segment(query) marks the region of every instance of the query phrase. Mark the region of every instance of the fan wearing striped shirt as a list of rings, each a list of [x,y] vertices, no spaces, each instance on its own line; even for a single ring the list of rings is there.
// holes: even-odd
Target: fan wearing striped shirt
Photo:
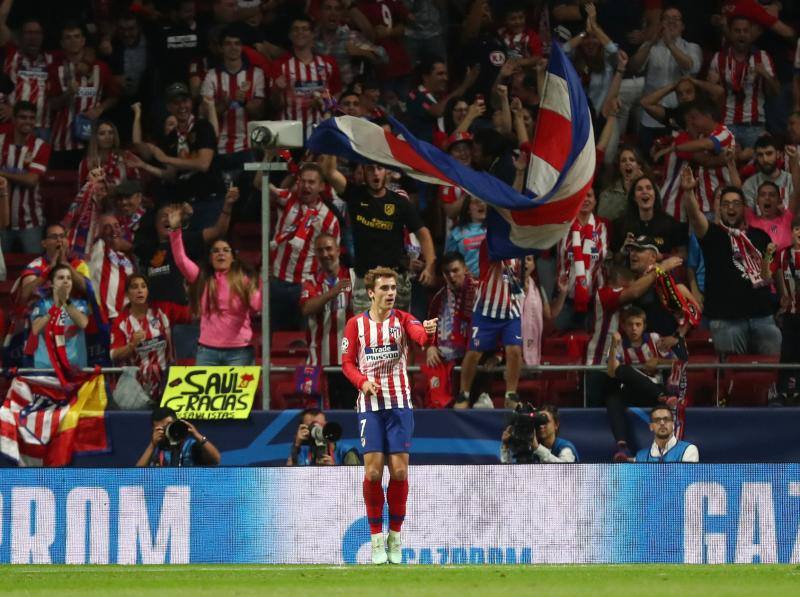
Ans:
[[[610,393],[607,397],[607,410],[610,423],[617,446],[617,450],[613,460],[623,462],[631,458],[627,445],[627,432],[625,414],[625,406],[655,406],[662,403],[673,409],[677,404],[677,397],[668,395],[666,386],[658,370],[658,365],[671,364],[678,358],[657,333],[647,331],[647,318],[644,310],[632,304],[624,309],[620,317],[621,322],[620,331],[613,334],[608,356],[608,376],[620,382],[618,390]],[[636,365],[643,366],[640,370]]]

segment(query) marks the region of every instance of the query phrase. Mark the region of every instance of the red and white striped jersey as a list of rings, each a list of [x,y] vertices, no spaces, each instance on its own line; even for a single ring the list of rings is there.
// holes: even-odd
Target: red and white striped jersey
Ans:
[[[699,165],[695,174],[698,182],[698,195],[701,211],[710,213],[713,209],[714,194],[717,188],[730,184],[731,180],[728,170],[725,166],[715,167],[707,167]],[[708,137],[713,141],[716,148],[716,153],[722,152],[725,148],[735,145],[734,134],[725,126],[720,123]],[[689,138],[687,133],[687,141]]]
[[[281,280],[292,283],[300,283],[305,278],[313,276],[317,268],[314,244],[318,235],[323,232],[333,235],[338,243],[340,239],[340,228],[338,220],[333,211],[321,200],[312,206],[302,204],[296,194],[292,194],[283,208],[278,220],[275,235],[270,244],[274,276]]]
[[[283,109],[280,118],[288,120],[298,120],[303,122],[305,138],[308,138],[313,130],[313,126],[321,120],[322,114],[318,106],[322,94],[327,90],[333,96],[341,92],[341,83],[339,69],[334,58],[326,55],[315,54],[309,63],[304,63],[290,52],[277,59],[272,68],[271,79],[279,85],[286,83],[283,92]]]
[[[97,297],[98,303],[108,321],[116,318],[128,303],[126,289],[127,277],[134,273],[134,265],[127,255],[110,247],[102,238],[98,238],[93,244],[90,256],[89,265],[92,281]]]
[[[583,241],[582,252],[590,255],[590,264],[585,274],[589,296],[593,294],[596,287],[603,284],[603,270],[602,265],[608,256],[608,223],[606,219],[592,214],[586,225],[592,229],[591,239],[587,238]],[[566,234],[559,242],[557,246],[557,268],[558,276],[566,272],[569,276],[569,297],[574,298],[576,279],[576,270],[573,266],[574,256],[572,248],[572,234],[569,229]]]
[[[218,150],[219,154],[228,154],[245,150],[249,147],[249,139],[247,133],[247,124],[249,120],[245,107],[246,103],[255,99],[264,99],[266,95],[266,85],[264,71],[258,67],[246,65],[236,73],[230,73],[223,67],[218,67],[208,71],[202,83],[200,93],[205,97],[211,97],[218,101],[221,97],[227,97],[229,102],[227,110],[219,116],[219,127]],[[243,103],[235,100],[236,93],[241,90],[246,94]]]
[[[622,345],[617,347],[617,359],[620,364],[633,365],[639,365],[644,364],[649,360],[653,358],[675,358],[675,354],[670,351],[665,351],[659,350],[657,344],[660,339],[660,335],[654,332],[645,332],[643,335],[641,345],[637,347],[633,346],[628,338],[623,335],[622,341]],[[660,371],[653,375],[648,375],[642,372],[655,383],[661,383],[663,379]]]
[[[114,186],[127,179],[137,179],[141,178],[140,171],[136,168],[132,168],[126,165],[123,152],[111,151],[103,163],[90,163],[89,158],[85,158],[80,162],[79,167],[78,189],[79,191],[88,180],[89,171],[97,167],[102,167],[108,184]]]
[[[689,161],[680,156],[675,152],[671,152],[667,154],[663,183],[660,190],[663,211],[679,222],[687,222],[687,217],[683,205],[683,192],[680,186],[680,175],[683,168]],[[675,144],[688,140],[688,135],[684,138],[685,132],[672,131],[672,143]]]
[[[307,364],[314,366],[340,365],[339,351],[344,333],[346,323],[353,316],[352,297],[352,291],[356,277],[353,269],[341,267],[337,276],[328,276],[324,271],[319,271],[313,279],[306,279],[302,288],[300,300],[300,306],[310,299],[318,297],[327,292],[341,280],[346,280],[350,282],[350,289],[339,293],[335,298],[327,302],[319,312],[308,317],[307,338],[309,349]]]
[[[32,135],[21,145],[15,145],[13,127],[3,127],[0,131],[0,174],[4,171],[21,174],[34,173],[42,176],[46,171],[50,157],[51,149],[50,145]],[[15,230],[37,227],[44,225],[44,218],[42,208],[42,200],[39,183],[33,187],[25,186],[9,181],[10,205],[10,227]]]
[[[9,104],[13,105],[19,101],[28,101],[37,106],[36,127],[46,127],[50,126],[49,112],[46,108],[46,87],[48,76],[48,70],[55,60],[51,52],[42,52],[33,60],[29,59],[12,44],[7,44],[6,49],[6,57],[3,68],[15,87],[8,96]]]
[[[528,58],[536,56],[541,56],[543,52],[542,42],[540,37],[536,32],[529,28],[519,33],[512,33],[503,28],[498,31],[499,36],[507,50],[507,59],[513,59]]]
[[[137,347],[133,356],[128,361],[128,365],[139,367],[139,381],[145,391],[152,394],[158,391],[166,369],[172,358],[172,349],[170,323],[167,316],[158,308],[150,307],[143,318],[137,318],[127,309],[121,312],[119,317],[113,323],[111,333],[111,350],[123,348],[130,342],[137,331],[144,331],[145,338]]]
[[[790,300],[790,305],[786,312],[793,314],[800,313],[800,296],[797,295],[800,290],[800,284],[797,283],[800,278],[800,251],[791,247],[786,247],[779,255],[777,262],[777,266],[783,278],[787,295]]]
[[[104,62],[96,61],[89,68],[88,75],[77,75],[73,64],[69,62],[51,65],[47,86],[47,96],[52,97],[58,97],[64,94],[73,79],[77,81],[78,88],[70,103],[53,113],[52,132],[51,140],[54,151],[61,151],[79,149],[83,147],[83,143],[72,138],[72,125],[76,115],[84,112],[102,103],[113,89],[113,81],[110,69]]]
[[[521,317],[521,309],[524,290],[521,284],[522,266],[522,259],[509,259],[498,261],[490,261],[488,255],[488,247],[485,239],[480,248],[480,275],[473,313],[479,313],[485,317],[496,319],[515,319]]]
[[[594,296],[592,308],[593,318],[592,334],[587,345],[586,365],[598,365],[604,363],[610,350],[612,335],[619,329],[619,310],[621,305],[620,299],[623,288],[613,288],[608,285],[598,288]]]
[[[714,54],[709,67],[709,73],[716,73],[725,91],[724,105],[725,109],[724,121],[725,125],[736,124],[763,124],[765,120],[764,105],[765,99],[764,84],[761,78],[756,72],[756,68],[761,64],[772,77],[776,76],[772,58],[763,50],[754,49],[745,61],[739,61],[734,58],[732,47]]]
[[[359,390],[357,412],[376,411],[397,408],[412,408],[410,383],[407,366],[408,341],[413,341],[424,347],[430,340],[420,322],[408,313],[393,308],[384,322],[372,321],[368,312],[357,315],[347,322],[341,346],[343,373]],[[367,379],[379,385],[377,396],[365,396],[360,389]]]

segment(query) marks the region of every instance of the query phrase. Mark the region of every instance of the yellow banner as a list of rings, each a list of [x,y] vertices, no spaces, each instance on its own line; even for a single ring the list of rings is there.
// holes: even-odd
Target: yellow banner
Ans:
[[[225,367],[221,366],[202,366],[184,367],[174,366],[169,368],[169,378],[161,402],[161,406],[172,408],[182,419],[245,419],[249,416],[259,384],[261,369],[256,366]]]

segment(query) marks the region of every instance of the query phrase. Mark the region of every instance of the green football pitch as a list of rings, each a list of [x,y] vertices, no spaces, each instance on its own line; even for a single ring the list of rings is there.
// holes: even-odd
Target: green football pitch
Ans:
[[[462,566],[444,567],[422,566],[370,567],[188,565],[184,566],[55,566],[7,566],[0,568],[0,591],[3,595],[112,596],[164,595],[172,597],[193,596],[228,597],[266,595],[294,596],[323,595],[404,597],[453,595],[463,597],[472,595],[505,597],[539,595],[544,597],[582,595],[623,597],[628,596],[709,596],[800,595],[800,565],[712,566],[651,565],[523,566]]]

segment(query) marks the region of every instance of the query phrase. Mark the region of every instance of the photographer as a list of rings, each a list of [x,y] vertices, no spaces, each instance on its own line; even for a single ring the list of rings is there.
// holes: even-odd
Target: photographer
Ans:
[[[571,441],[557,437],[560,425],[557,406],[544,404],[538,411],[527,402],[517,407],[512,416],[511,423],[504,431],[501,440],[500,461],[505,464],[544,463],[575,463],[579,461],[577,449]]]
[[[319,408],[309,408],[302,411],[300,415],[300,421],[286,466],[335,465],[361,465],[357,447],[348,441],[340,441],[342,430],[340,425],[334,422],[328,423],[325,415]]]
[[[192,424],[184,420],[179,420],[175,411],[167,407],[156,407],[151,414],[152,432],[151,441],[136,463],[136,467],[179,467],[205,465],[219,465],[221,460],[220,452],[206,437],[200,434]]]

